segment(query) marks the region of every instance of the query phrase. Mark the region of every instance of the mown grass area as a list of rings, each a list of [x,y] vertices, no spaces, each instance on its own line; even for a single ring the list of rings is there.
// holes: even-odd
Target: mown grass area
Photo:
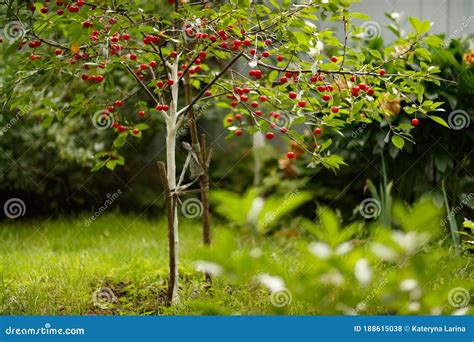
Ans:
[[[180,229],[180,250],[182,282],[182,302],[178,308],[166,308],[164,299],[167,277],[167,238],[165,221],[155,221],[112,213],[103,216],[88,226],[84,225],[86,217],[27,221],[5,221],[0,224],[1,249],[0,254],[0,314],[9,315],[63,315],[76,314],[80,315],[95,314],[190,314],[263,313],[268,305],[268,294],[260,287],[238,287],[227,284],[217,279],[210,288],[202,274],[195,271],[196,250],[201,246],[201,229],[198,221],[182,221]]]

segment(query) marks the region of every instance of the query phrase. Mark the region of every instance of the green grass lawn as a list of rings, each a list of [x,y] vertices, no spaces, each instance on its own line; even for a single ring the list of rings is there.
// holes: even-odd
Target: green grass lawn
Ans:
[[[161,222],[117,214],[106,214],[88,226],[84,225],[86,217],[71,219],[56,219],[27,221],[5,221],[0,224],[1,251],[0,280],[0,314],[32,314],[36,315],[71,314],[188,314],[263,313],[268,303],[268,296],[261,287],[236,287],[215,279],[210,289],[202,274],[194,271],[195,252],[201,245],[201,229],[198,221],[181,221],[180,234],[180,250],[182,282],[181,286],[182,302],[178,308],[166,308],[164,299],[167,277],[167,238],[165,221]]]

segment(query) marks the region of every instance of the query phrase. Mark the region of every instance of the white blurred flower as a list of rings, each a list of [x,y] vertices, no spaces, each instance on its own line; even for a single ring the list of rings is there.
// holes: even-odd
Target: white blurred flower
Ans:
[[[272,276],[268,274],[264,273],[257,276],[256,277],[257,280],[271,291],[277,291],[281,289],[285,288],[285,284],[282,278],[277,276]]]
[[[335,285],[339,285],[343,283],[344,279],[343,275],[337,270],[335,269],[329,272],[325,273],[320,276],[320,281],[324,283]]]
[[[409,311],[414,312],[419,311],[421,308],[421,304],[418,302],[411,302],[407,307]]]
[[[335,251],[336,255],[340,255],[338,256],[344,255],[351,251],[353,249],[353,245],[351,241],[346,241],[337,246]]]
[[[219,276],[222,272],[222,267],[219,265],[213,262],[201,260],[195,262],[195,267],[198,272],[200,272],[210,274],[215,276]]]
[[[413,231],[406,233],[400,231],[396,231],[392,233],[392,239],[400,245],[406,252],[411,253],[415,252],[421,247],[429,241],[430,237],[429,233],[418,233]]]
[[[321,259],[327,259],[332,255],[332,251],[330,246],[322,242],[314,242],[309,245],[309,248],[310,252]]]
[[[400,282],[400,290],[403,291],[409,292],[414,290],[417,288],[418,284],[417,280],[415,279],[406,279]]]
[[[398,255],[394,250],[390,248],[385,245],[378,243],[376,243],[372,245],[372,252],[381,259],[385,261],[389,261],[392,262],[397,260],[399,256]]]
[[[470,308],[467,306],[463,308],[461,308],[459,309],[454,311],[452,314],[452,315],[457,316],[466,315],[469,311]]]
[[[259,248],[253,248],[250,252],[250,256],[257,259],[258,258],[260,258],[263,254],[262,250]]]
[[[368,261],[366,258],[362,258],[357,261],[354,272],[356,278],[359,282],[361,285],[365,285],[369,283],[371,281],[372,277],[372,271]]]

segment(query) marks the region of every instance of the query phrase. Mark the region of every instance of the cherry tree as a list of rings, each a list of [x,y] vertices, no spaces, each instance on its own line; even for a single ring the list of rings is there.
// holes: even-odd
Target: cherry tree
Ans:
[[[96,154],[94,171],[104,167],[111,169],[126,162],[119,150],[127,141],[143,137],[149,117],[160,116],[166,129],[166,163],[158,163],[166,198],[170,255],[169,303],[175,304],[179,302],[178,246],[178,212],[179,196],[186,193],[200,193],[203,207],[203,243],[210,244],[208,188],[209,184],[208,171],[211,154],[205,145],[205,139],[199,137],[196,123],[200,116],[215,110],[225,111],[224,126],[230,137],[263,136],[268,140],[279,138],[292,142],[292,149],[286,152],[287,160],[301,159],[311,167],[321,165],[336,170],[345,163],[331,148],[331,139],[325,138],[325,132],[336,132],[349,125],[376,123],[386,130],[388,140],[401,149],[411,137],[411,130],[427,117],[446,125],[442,117],[432,115],[441,104],[424,99],[424,81],[439,84],[443,81],[435,76],[439,69],[431,64],[426,46],[442,46],[442,40],[428,34],[430,22],[411,18],[412,33],[380,51],[369,47],[365,26],[352,23],[369,19],[365,15],[350,11],[350,0],[265,1],[233,0],[228,2],[184,1],[132,2],[118,0],[93,3],[83,1],[46,1],[42,4],[8,5],[9,20],[4,25],[6,54],[12,63],[6,75],[8,88],[20,103],[35,94],[44,100],[33,102],[40,109],[45,109],[44,124],[79,114],[92,116],[93,126],[111,131],[115,137],[111,148]],[[188,154],[185,165],[179,169],[176,164],[177,141],[188,131],[192,141],[183,145]],[[395,118],[384,103],[397,98],[404,107],[405,117]],[[338,39],[334,30],[319,28],[322,21],[337,24],[344,37]],[[407,63],[418,66],[416,71],[405,71]],[[149,98],[146,102],[138,99],[143,93]],[[199,189],[190,189],[199,181]]]

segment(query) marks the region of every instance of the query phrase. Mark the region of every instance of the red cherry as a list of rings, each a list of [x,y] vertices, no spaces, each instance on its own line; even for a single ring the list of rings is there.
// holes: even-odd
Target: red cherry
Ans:
[[[262,54],[262,56],[266,58],[270,56],[270,53],[268,51],[264,51]]]
[[[336,56],[332,56],[331,59],[332,62],[335,63],[339,60],[338,59]]]
[[[89,78],[90,77],[86,74],[82,74],[81,76],[82,80],[88,80]]]
[[[199,58],[203,59],[206,58],[207,54],[205,51],[201,51],[199,55]]]
[[[122,36],[122,39],[125,40],[129,40],[130,38],[130,34],[126,33],[125,32]]]
[[[237,120],[241,120],[242,118],[241,114],[235,114],[235,119]]]
[[[147,64],[141,64],[140,67],[141,70],[146,70],[148,68]]]
[[[48,13],[48,8],[44,7],[40,9],[40,12],[44,14]]]
[[[151,68],[155,68],[157,66],[157,62],[155,61],[151,61],[149,64],[149,65]]]
[[[334,105],[331,109],[332,113],[338,113],[339,111],[339,107],[335,106]]]
[[[289,96],[290,99],[296,99],[297,97],[297,93],[292,91],[291,91],[288,96]]]
[[[331,97],[329,96],[331,95],[325,94],[324,94],[322,98],[323,100],[327,102],[328,101],[329,101]]]
[[[299,107],[305,107],[306,106],[306,102],[304,101],[299,101],[298,104]]]
[[[328,89],[326,88],[328,87],[322,85],[318,86],[318,91],[320,92],[324,92]]]
[[[318,127],[314,129],[314,133],[318,135],[321,134],[321,128]]]
[[[204,95],[207,97],[212,96],[212,92],[209,90],[207,90]]]
[[[169,106],[167,105],[163,105],[163,111],[168,111],[169,110]]]
[[[69,12],[74,13],[80,12],[79,11],[79,7],[73,6],[69,6],[68,8]]]
[[[135,135],[138,135],[140,131],[137,129],[133,129],[132,133]]]
[[[241,136],[242,135],[242,131],[239,129],[235,131],[235,135],[237,136]]]
[[[383,69],[379,70],[379,74],[380,76],[384,76],[385,75],[385,71],[386,70]]]
[[[143,111],[139,111],[138,114],[140,117],[144,117],[145,116],[145,112]]]
[[[115,106],[118,107],[122,107],[123,103],[121,100],[117,100],[115,103]]]
[[[370,95],[374,95],[374,91],[375,93],[374,89],[370,88],[367,89],[367,94]]]
[[[64,14],[64,10],[63,9],[59,9],[55,12],[59,15],[63,15]]]
[[[267,96],[263,95],[262,94],[259,98],[260,101],[263,102],[267,101]]]
[[[365,91],[367,88],[367,86],[363,83],[359,83],[358,87],[362,90]]]
[[[170,79],[168,81],[167,79],[167,83],[170,87],[171,86],[174,84],[174,81]]]
[[[283,62],[284,58],[282,55],[278,55],[277,57],[277,61],[281,62],[282,60]]]
[[[121,125],[120,124],[117,128],[117,130],[121,133],[125,131],[125,127]]]
[[[250,49],[249,52],[251,55],[255,55],[257,52],[257,50],[255,49]]]
[[[417,126],[419,124],[419,120],[417,118],[413,118],[411,121],[411,122],[413,126]]]
[[[251,103],[251,105],[253,108],[257,108],[259,105],[260,104],[256,101],[255,101]]]
[[[280,130],[281,133],[286,133],[287,132],[287,128],[285,127],[281,127]]]
[[[164,86],[164,82],[162,81],[157,81],[156,85],[158,88],[162,88]]]
[[[255,113],[257,116],[261,116],[262,115],[262,111],[258,110],[256,110]]]
[[[314,75],[310,77],[310,82],[314,82],[313,83],[318,81],[318,77]]]
[[[250,46],[251,44],[251,40],[247,38],[243,41],[243,44],[246,46]]]
[[[323,75],[319,75],[318,78],[319,81],[324,81],[326,77]]]
[[[57,49],[53,52],[56,53],[54,54],[58,56],[62,54],[62,51],[59,49]]]
[[[237,107],[238,106],[238,102],[237,101],[233,101],[230,103],[231,107]]]
[[[241,95],[240,98],[240,100],[244,102],[248,100],[250,98],[246,95]]]
[[[272,44],[272,40],[270,39],[266,39],[264,42],[265,45],[270,46]]]
[[[169,55],[170,55],[171,58],[176,58],[178,55],[179,54],[175,51],[171,51]]]
[[[232,123],[233,122],[233,118],[232,117],[228,117],[226,121],[229,123]]]
[[[265,135],[268,140],[272,140],[275,136],[273,132],[267,132],[266,135]]]
[[[286,155],[288,159],[294,159],[296,156],[294,152],[290,151],[289,153],[288,151]]]
[[[132,53],[131,55],[130,53],[130,59],[133,60],[137,60],[137,55]]]
[[[288,78],[286,77],[281,77],[280,79],[280,83],[283,84],[288,82]]]
[[[84,21],[82,25],[84,26],[82,27],[89,28],[93,26],[92,22],[88,21]]]
[[[162,111],[163,109],[163,105],[159,104],[157,105],[156,105],[155,109],[159,111]]]
[[[356,82],[356,76],[355,75],[351,75],[350,79],[352,83],[353,82]]]
[[[214,35],[210,35],[209,38],[212,42],[216,42],[217,41],[217,37]]]

